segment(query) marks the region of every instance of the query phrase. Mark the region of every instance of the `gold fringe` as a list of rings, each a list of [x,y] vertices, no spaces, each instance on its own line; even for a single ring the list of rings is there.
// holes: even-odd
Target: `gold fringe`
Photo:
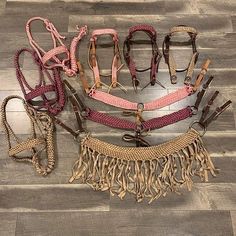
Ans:
[[[202,181],[208,181],[208,170],[214,177],[216,170],[204,145],[198,132],[191,128],[187,133],[161,145],[149,147],[142,147],[138,148],[132,147],[121,147],[107,143],[91,137],[84,138],[81,143],[81,151],[79,159],[74,163],[72,176],[69,182],[79,179],[90,186],[95,190],[100,190],[102,191],[109,190],[112,195],[117,194],[120,199],[124,198],[127,192],[135,195],[138,202],[142,201],[144,198],[148,198],[150,203],[154,200],[166,195],[169,191],[179,193],[181,187],[185,185],[190,192],[193,182],[192,180],[193,176],[199,176]],[[133,157],[136,152],[136,158]],[[141,152],[143,156],[139,156]]]

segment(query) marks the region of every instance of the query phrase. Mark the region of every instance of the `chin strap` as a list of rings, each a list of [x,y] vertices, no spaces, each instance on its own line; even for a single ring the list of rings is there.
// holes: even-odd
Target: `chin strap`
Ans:
[[[137,25],[135,26],[134,26],[129,29],[129,33],[124,42],[123,49],[124,58],[129,69],[131,75],[133,87],[134,87],[135,91],[137,91],[137,87],[139,86],[139,80],[137,77],[137,73],[135,72],[143,72],[149,70],[150,70],[150,82],[141,89],[145,89],[148,85],[154,86],[157,82],[161,87],[166,88],[157,80],[157,76],[159,64],[162,56],[158,48],[156,40],[157,40],[157,34],[155,30],[152,26],[148,25]],[[130,55],[132,40],[134,33],[140,31],[145,33],[150,37],[152,48],[152,57],[151,62],[149,67],[145,69],[137,69],[134,61],[131,57]]]
[[[177,72],[182,72],[186,71],[186,75],[184,83],[188,86],[191,82],[192,77],[195,65],[197,61],[199,53],[197,52],[196,45],[196,39],[197,33],[196,29],[183,25],[182,25],[171,28],[169,34],[165,36],[165,38],[163,42],[163,53],[165,60],[165,61],[168,66],[170,75],[171,83],[176,85],[177,81]],[[191,58],[187,68],[180,70],[182,69],[177,69],[177,66],[173,56],[171,52],[170,51],[170,45],[176,45],[181,46],[192,45],[193,54]],[[171,38],[177,33],[186,33],[190,36],[190,40],[186,42],[177,42],[171,41]]]

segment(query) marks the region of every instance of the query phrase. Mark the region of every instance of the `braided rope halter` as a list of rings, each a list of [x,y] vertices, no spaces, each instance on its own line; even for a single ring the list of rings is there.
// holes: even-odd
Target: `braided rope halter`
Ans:
[[[79,32],[77,36],[73,38],[73,39],[70,45],[70,50],[66,47],[62,40],[64,40],[65,36],[60,35],[55,26],[48,19],[40,17],[33,17],[28,20],[26,24],[26,31],[28,38],[30,44],[35,51],[38,55],[38,56],[45,68],[52,69],[58,67],[62,68],[63,71],[65,71],[66,75],[70,77],[76,75],[78,71],[76,60],[76,49],[79,42],[87,33],[87,27],[86,25],[80,28],[77,26]],[[51,35],[53,43],[53,49],[46,51],[41,47],[39,45],[33,38],[31,29],[31,25],[33,21],[42,21],[44,24],[46,29]],[[63,59],[59,58],[63,57]]]

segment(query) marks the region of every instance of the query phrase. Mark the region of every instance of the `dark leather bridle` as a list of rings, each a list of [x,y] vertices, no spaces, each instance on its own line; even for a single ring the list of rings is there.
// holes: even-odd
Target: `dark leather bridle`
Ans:
[[[153,27],[149,25],[136,25],[138,26],[134,26],[129,29],[129,33],[124,42],[123,49],[124,58],[129,69],[132,79],[132,83],[135,90],[136,92],[139,85],[139,83],[140,83],[136,72],[143,72],[149,70],[150,70],[150,81],[144,88],[148,86],[149,85],[153,86],[157,83],[158,84],[164,88],[164,87],[157,79],[158,68],[162,55],[158,48],[157,41],[156,43],[157,37],[157,33]],[[136,31],[137,32],[141,31],[145,33],[150,37],[150,41],[152,46],[152,56],[151,63],[150,67],[149,67],[145,69],[137,69],[134,61],[131,57],[130,55],[131,47],[132,42],[131,41]]]

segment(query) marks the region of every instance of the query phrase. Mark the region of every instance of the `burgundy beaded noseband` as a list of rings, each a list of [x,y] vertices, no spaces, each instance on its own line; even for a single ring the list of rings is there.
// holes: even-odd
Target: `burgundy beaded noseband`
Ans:
[[[168,65],[170,75],[171,83],[176,85],[177,81],[177,77],[176,73],[178,72],[182,72],[186,71],[186,76],[184,82],[188,86],[191,82],[192,77],[194,68],[198,58],[199,53],[197,52],[196,45],[196,40],[197,32],[195,28],[189,27],[184,25],[180,25],[170,29],[170,32],[166,35],[164,40],[162,49],[166,64]],[[184,46],[191,45],[193,53],[187,68],[183,69],[177,69],[177,66],[173,56],[170,51],[170,47],[171,45],[180,46]],[[182,42],[172,41],[171,38],[178,33],[186,33],[189,35],[190,39],[186,42]]]
[[[129,33],[124,42],[123,48],[123,52],[125,60],[130,72],[132,79],[133,86],[136,92],[139,84],[140,83],[136,72],[143,72],[149,70],[150,70],[150,81],[144,88],[148,86],[149,85],[153,86],[157,83],[158,84],[164,88],[164,87],[157,79],[158,67],[162,56],[161,53],[158,48],[157,41],[156,43],[157,37],[157,33],[153,27],[149,25],[136,25],[138,26],[134,26],[129,29]],[[147,34],[150,38],[151,43],[152,47],[152,56],[151,63],[150,67],[149,67],[145,69],[138,69],[135,64],[134,60],[133,60],[130,55],[132,41],[131,41],[135,32],[141,31]]]
[[[48,111],[51,115],[56,115],[63,110],[65,103],[65,97],[63,84],[60,75],[58,68],[54,68],[52,71],[52,76],[49,72],[43,65],[38,56],[34,51],[29,49],[23,48],[16,52],[14,61],[16,70],[16,76],[19,83],[22,91],[27,102],[29,104],[37,110],[42,111]],[[35,82],[35,86],[31,87],[25,78],[22,72],[20,67],[19,60],[21,54],[26,52],[30,54],[38,68],[39,74],[39,79],[37,83]],[[54,93],[54,98],[48,98],[47,93]],[[35,100],[39,98],[42,100]],[[47,82],[46,80],[47,77]]]

